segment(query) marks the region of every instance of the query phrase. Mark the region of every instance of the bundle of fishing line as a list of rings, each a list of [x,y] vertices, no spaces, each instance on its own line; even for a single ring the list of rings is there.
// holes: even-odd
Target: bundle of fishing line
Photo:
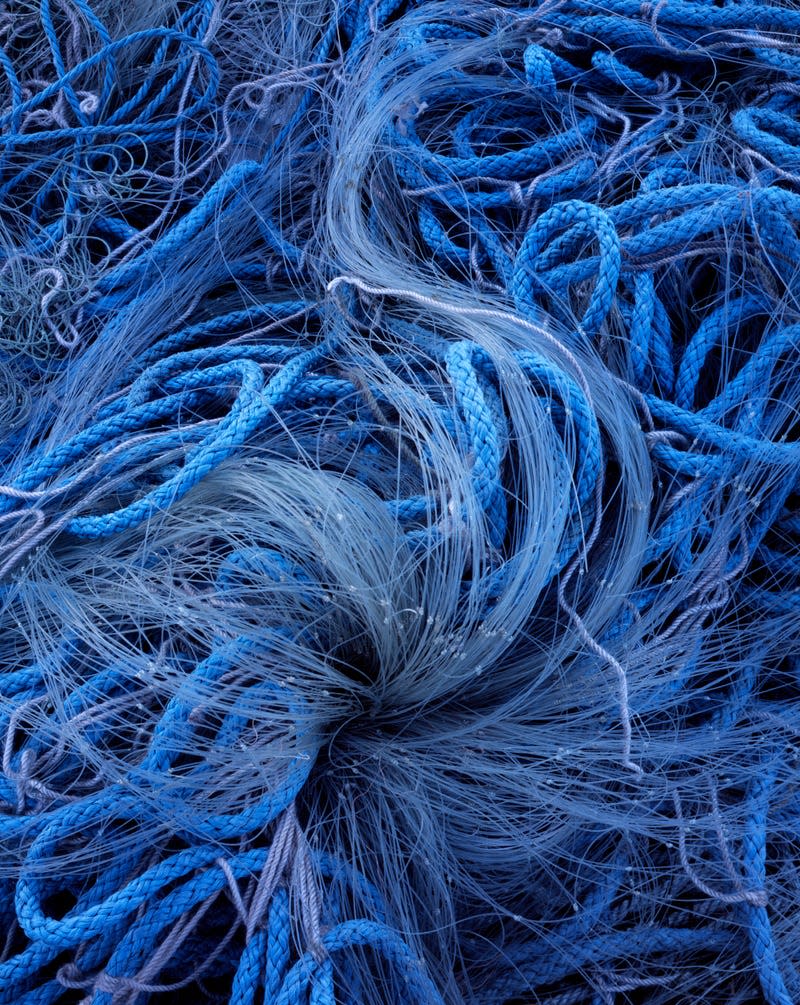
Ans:
[[[484,0],[9,0],[0,18],[0,1004],[461,1005],[679,1005],[689,1002],[789,1005],[800,1000],[800,13],[794,0],[488,2]]]

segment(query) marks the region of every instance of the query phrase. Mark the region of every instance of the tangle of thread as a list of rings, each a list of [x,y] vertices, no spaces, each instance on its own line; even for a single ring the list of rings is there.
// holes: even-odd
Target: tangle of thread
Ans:
[[[680,1005],[691,1002],[787,1005],[800,1000],[800,95],[800,8],[784,1],[535,0],[527,6],[433,0],[147,0],[28,0],[0,5],[0,922],[0,1005],[138,1005],[185,1001],[277,1005]]]

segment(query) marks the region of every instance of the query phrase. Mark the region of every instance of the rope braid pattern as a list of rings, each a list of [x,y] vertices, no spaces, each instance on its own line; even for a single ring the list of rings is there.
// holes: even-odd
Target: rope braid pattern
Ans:
[[[800,707],[800,9],[785,1],[538,0],[526,7],[427,0],[290,0],[34,1],[0,6],[0,1005],[138,1005],[188,1001],[253,1005],[602,1005],[697,1002],[786,1005],[799,1001]]]

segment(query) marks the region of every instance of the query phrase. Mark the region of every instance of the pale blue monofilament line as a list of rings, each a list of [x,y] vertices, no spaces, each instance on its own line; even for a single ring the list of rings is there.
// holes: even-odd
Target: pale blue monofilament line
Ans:
[[[410,0],[130,0],[20,0],[0,5],[0,1005],[686,1005],[794,1005],[800,994],[800,5],[786,1],[535,0],[526,6]]]

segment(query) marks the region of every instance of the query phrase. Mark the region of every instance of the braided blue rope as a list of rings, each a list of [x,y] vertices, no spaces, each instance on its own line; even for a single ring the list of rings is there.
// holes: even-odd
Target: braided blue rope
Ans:
[[[25,11],[0,13],[0,913],[0,1003],[207,1001],[278,1005],[599,1003],[639,994],[660,1005],[696,1000],[788,1005],[800,997],[797,752],[800,619],[798,280],[800,276],[800,12],[785,4],[565,0],[519,8],[393,0],[325,6],[190,2],[150,10],[44,0]]]

